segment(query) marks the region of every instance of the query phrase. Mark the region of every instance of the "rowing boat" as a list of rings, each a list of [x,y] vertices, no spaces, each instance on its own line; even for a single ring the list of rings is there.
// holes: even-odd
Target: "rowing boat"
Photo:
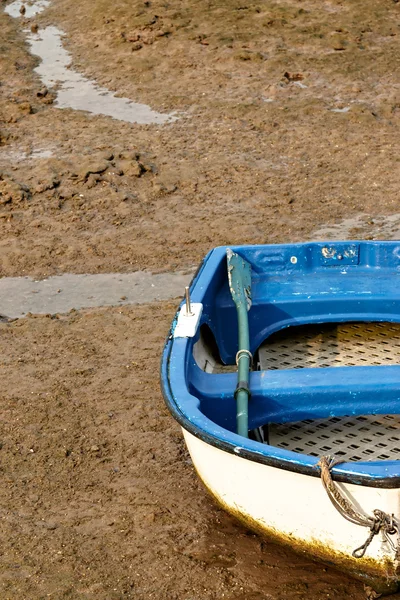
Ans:
[[[203,260],[174,318],[163,353],[161,368],[161,383],[166,404],[182,429],[196,472],[216,501],[250,528],[353,574],[381,594],[397,591],[399,582],[400,452],[400,242],[346,241],[276,245],[225,247],[214,248]]]

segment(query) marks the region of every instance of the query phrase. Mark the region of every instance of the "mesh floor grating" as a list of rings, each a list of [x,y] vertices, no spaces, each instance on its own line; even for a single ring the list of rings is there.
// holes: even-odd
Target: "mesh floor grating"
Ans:
[[[261,369],[289,369],[348,366],[387,365],[400,364],[400,323],[353,323],[313,325],[285,329],[271,336],[259,349],[259,365]],[[367,415],[355,417],[336,417],[319,420],[310,420],[285,424],[269,424],[268,431],[270,444],[293,451],[314,456],[333,454],[348,461],[400,460],[400,415]]]
[[[307,420],[295,423],[279,424],[272,424],[268,425],[269,444],[304,454],[315,456],[331,454],[348,461],[400,460],[400,415],[369,415],[354,417],[336,417],[318,420]]]
[[[261,369],[288,369],[310,367],[356,366],[400,364],[400,323],[358,323],[326,324],[287,328],[271,336],[259,349],[259,360]]]

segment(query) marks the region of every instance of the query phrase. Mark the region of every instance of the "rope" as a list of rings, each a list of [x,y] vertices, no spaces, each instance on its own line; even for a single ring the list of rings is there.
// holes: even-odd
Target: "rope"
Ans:
[[[352,556],[356,558],[362,558],[365,554],[374,537],[382,532],[385,539],[398,558],[400,554],[400,549],[399,526],[393,514],[390,515],[377,509],[373,511],[373,517],[360,513],[350,501],[346,499],[333,480],[331,474],[331,468],[342,461],[330,456],[322,456],[317,464],[320,468],[321,472],[321,479],[324,487],[333,505],[343,517],[351,523],[369,528],[370,532],[365,542],[353,551]],[[389,536],[398,534],[397,547]]]

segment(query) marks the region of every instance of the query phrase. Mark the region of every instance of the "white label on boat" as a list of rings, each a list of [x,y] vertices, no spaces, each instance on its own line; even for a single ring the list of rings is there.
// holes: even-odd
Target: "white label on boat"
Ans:
[[[178,316],[177,323],[174,332],[174,337],[193,337],[196,333],[198,326],[202,313],[203,305],[200,303],[191,303],[190,307],[190,311],[189,315],[186,310],[186,305],[183,305]]]

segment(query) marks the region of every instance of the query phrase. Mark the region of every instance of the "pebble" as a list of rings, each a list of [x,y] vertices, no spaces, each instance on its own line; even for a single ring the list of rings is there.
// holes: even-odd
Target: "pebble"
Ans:
[[[36,93],[37,97],[41,98],[47,96],[48,92],[48,88],[47,87],[43,87]]]

